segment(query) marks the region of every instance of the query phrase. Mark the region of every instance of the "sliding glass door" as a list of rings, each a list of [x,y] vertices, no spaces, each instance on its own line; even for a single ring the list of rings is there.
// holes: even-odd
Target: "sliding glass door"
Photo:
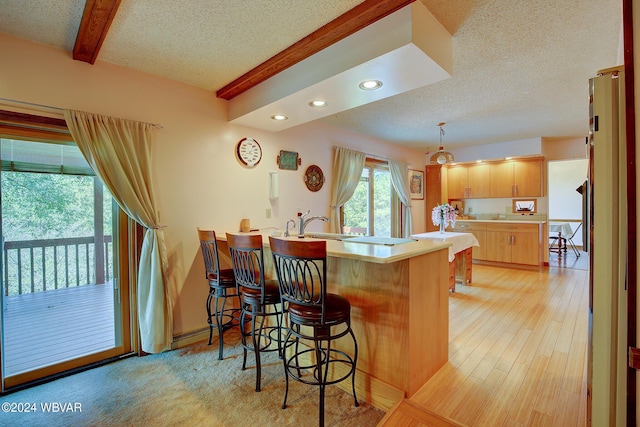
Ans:
[[[2,269],[2,372],[4,389],[103,360],[130,351],[130,344],[122,337],[128,337],[128,305],[123,304],[120,275],[119,236],[119,210],[109,193],[93,174],[75,145],[0,138],[2,149],[1,195]]]

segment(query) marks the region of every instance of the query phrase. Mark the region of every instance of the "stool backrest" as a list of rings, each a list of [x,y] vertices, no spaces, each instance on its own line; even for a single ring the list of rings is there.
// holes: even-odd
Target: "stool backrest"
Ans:
[[[282,300],[304,306],[315,307],[322,310],[322,317],[321,321],[324,325],[325,315],[326,285],[326,241],[304,241],[277,239],[270,237],[270,245],[273,256],[273,261]]]
[[[201,250],[204,260],[207,281],[217,281],[220,273],[220,266],[216,234],[214,230],[206,230],[198,228],[198,232]]]
[[[264,271],[264,261],[262,239],[262,235],[236,235],[227,233],[226,236],[237,286],[263,291],[265,286]],[[264,303],[265,292],[262,292],[261,298]]]

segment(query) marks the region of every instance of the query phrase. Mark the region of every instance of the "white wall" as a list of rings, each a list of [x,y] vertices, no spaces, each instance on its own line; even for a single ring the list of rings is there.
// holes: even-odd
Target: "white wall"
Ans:
[[[575,190],[582,185],[587,178],[588,159],[576,159],[578,160],[554,161],[548,162],[548,200],[549,208],[548,217],[550,221],[561,219],[566,220],[582,220],[582,195]],[[574,243],[579,246],[582,246],[582,233],[579,231],[573,239]],[[574,232],[579,225],[578,222],[569,222]]]
[[[204,303],[208,290],[197,239],[196,227],[213,227],[220,233],[239,230],[240,218],[250,218],[254,227],[283,227],[286,220],[295,216],[297,209],[309,209],[315,214],[327,214],[331,181],[332,146],[342,146],[408,162],[413,169],[424,169],[425,159],[421,151],[407,149],[384,141],[348,132],[319,123],[312,123],[277,133],[273,133],[227,123],[226,101],[216,99],[214,93],[99,61],[94,65],[72,60],[70,53],[0,34],[0,97],[19,101],[80,110],[163,125],[152,148],[154,181],[161,222],[167,226],[165,233],[170,269],[170,283],[174,301],[174,336],[206,327]],[[279,171],[280,197],[275,203],[268,199],[268,173],[277,170],[276,157],[280,150],[298,151],[303,163],[298,171]],[[235,145],[242,137],[253,137],[263,148],[262,162],[253,169],[244,168],[235,158]],[[326,183],[320,191],[313,193],[307,190],[303,180],[304,170],[311,164],[319,165],[326,175]],[[424,201],[413,201],[414,233],[425,232]],[[310,230],[321,230],[325,223],[310,224]],[[266,208],[272,209],[272,218],[266,219]]]
[[[478,146],[465,147],[459,148],[453,148],[450,150],[457,162],[469,162],[479,160],[493,160],[502,159],[506,157],[531,156],[540,156],[542,153],[542,138],[531,138],[522,140],[512,141],[500,142]]]

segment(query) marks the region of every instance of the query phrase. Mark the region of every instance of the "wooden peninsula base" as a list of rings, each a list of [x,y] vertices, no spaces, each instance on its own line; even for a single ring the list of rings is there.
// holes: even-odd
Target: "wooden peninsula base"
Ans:
[[[411,396],[448,361],[449,308],[448,303],[449,290],[448,279],[449,270],[448,253],[449,243],[426,240],[410,242],[391,246],[357,243],[328,239],[327,243],[329,292],[337,293],[347,298],[352,306],[351,319],[359,350],[357,365],[356,386],[358,399],[366,401],[378,408],[387,411],[403,398]],[[272,259],[267,236],[264,236],[265,252],[265,267],[269,276],[274,277]],[[351,354],[353,347],[350,340],[339,340],[333,345]],[[219,237],[219,249],[221,254],[228,254],[226,240]],[[344,381],[336,385],[351,394],[350,381]],[[228,255],[221,256],[221,264],[229,263]]]
[[[365,261],[331,257],[328,263],[330,290],[348,298],[352,306],[352,327],[357,338],[359,349],[356,383],[358,397],[383,410],[387,411],[402,398],[411,396],[448,361],[448,269],[447,250],[442,250],[387,264],[378,264]],[[350,383],[344,382],[337,385],[349,392]]]

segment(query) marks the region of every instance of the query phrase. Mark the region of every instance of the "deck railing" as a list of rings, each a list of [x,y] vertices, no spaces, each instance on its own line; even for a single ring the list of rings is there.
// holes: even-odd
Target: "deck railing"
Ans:
[[[87,237],[51,239],[19,241],[5,241],[3,251],[4,295],[8,296],[28,293],[43,292],[47,290],[84,285],[92,283],[100,284],[110,280],[110,273],[113,269],[113,253],[112,236],[105,236],[101,238],[97,249],[95,236]]]

